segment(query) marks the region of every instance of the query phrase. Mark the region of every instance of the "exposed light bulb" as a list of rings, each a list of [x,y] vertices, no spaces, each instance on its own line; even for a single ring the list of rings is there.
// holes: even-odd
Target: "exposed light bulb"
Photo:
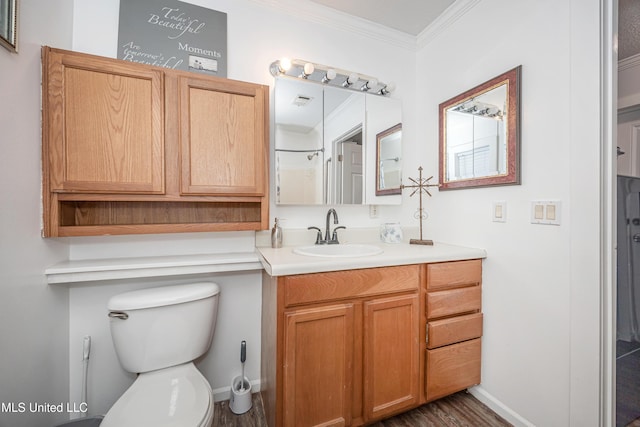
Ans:
[[[358,81],[359,79],[359,75],[356,73],[351,73],[347,78],[343,84],[342,86],[344,87],[348,87],[352,85]]]
[[[332,80],[336,78],[337,74],[336,70],[334,69],[328,69],[322,79],[322,83],[327,83]]]
[[[301,78],[305,78],[305,79],[315,71],[315,66],[311,63],[305,63],[304,67],[303,65],[303,70],[299,77]]]
[[[394,82],[390,82],[387,84],[377,92],[381,95],[386,95],[390,93],[395,90],[396,86]]]
[[[361,88],[362,91],[368,91],[374,88],[378,85],[378,83],[377,79],[373,78],[366,82],[365,82]]]
[[[278,65],[281,72],[284,73],[287,71],[291,68],[292,64],[291,60],[289,58],[283,57],[285,58],[280,59]]]

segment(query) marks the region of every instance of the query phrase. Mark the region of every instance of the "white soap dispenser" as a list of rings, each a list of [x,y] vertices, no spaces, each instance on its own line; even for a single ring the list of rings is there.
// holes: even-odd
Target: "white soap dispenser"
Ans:
[[[281,227],[280,227],[278,218],[275,218],[275,223],[271,231],[271,247],[274,248],[280,248],[282,247],[283,237],[283,232]]]

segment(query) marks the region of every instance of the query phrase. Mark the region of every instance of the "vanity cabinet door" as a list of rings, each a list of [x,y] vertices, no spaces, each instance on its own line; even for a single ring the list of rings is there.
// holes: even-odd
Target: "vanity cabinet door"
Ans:
[[[159,70],[141,68],[136,64],[90,56],[70,54],[46,47],[43,51],[44,76],[43,81],[43,108],[44,120],[43,127],[45,166],[44,180],[49,180],[48,184],[51,191],[65,192],[118,193],[138,193],[159,194],[164,192],[164,131],[163,73]]]
[[[364,303],[364,400],[365,420],[377,419],[417,405],[419,398],[419,294],[415,294],[372,300]]]
[[[267,179],[265,164],[268,147],[268,87],[243,82],[210,78],[186,77],[179,77],[181,177],[181,194],[261,196],[265,194]]]
[[[283,402],[285,427],[327,426],[346,426],[351,424],[354,360],[354,305],[346,303],[298,310],[285,313],[284,321]]]

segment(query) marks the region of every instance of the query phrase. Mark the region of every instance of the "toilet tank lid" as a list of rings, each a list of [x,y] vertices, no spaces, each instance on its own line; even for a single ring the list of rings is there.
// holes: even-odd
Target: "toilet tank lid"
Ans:
[[[216,283],[210,282],[201,282],[181,285],[177,285],[158,287],[132,291],[116,295],[110,298],[107,305],[108,310],[132,310],[172,305],[194,301],[210,297],[216,295],[220,292],[220,288]]]

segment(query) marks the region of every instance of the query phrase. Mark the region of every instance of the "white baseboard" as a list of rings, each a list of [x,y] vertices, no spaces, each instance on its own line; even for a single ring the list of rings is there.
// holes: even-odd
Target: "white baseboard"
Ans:
[[[231,385],[226,387],[217,388],[212,390],[214,398],[214,402],[218,402],[228,400],[230,399]],[[251,392],[254,393],[261,391],[261,384],[260,380],[251,380]]]
[[[468,391],[477,399],[499,415],[512,424],[517,427],[535,427],[535,425],[527,420],[507,406],[502,402],[489,393],[481,386],[476,386],[468,389]]]

